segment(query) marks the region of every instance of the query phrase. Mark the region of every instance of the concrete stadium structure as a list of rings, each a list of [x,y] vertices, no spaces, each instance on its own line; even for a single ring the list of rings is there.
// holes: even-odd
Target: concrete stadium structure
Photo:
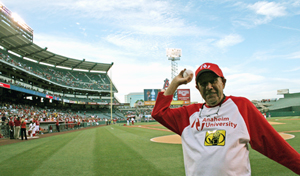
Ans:
[[[280,98],[278,101],[270,102],[266,103],[269,104],[268,111],[269,112],[266,112],[271,114],[271,117],[284,116],[300,116],[300,93],[287,93],[289,94],[284,94],[284,98]]]

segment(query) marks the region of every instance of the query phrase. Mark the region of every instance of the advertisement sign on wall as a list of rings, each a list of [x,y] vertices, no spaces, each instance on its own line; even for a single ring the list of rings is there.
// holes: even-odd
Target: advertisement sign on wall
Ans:
[[[10,85],[9,84],[1,83],[0,81],[0,87],[9,88],[10,88]]]
[[[190,100],[190,89],[178,89],[177,92],[178,100],[184,100],[182,101]]]
[[[161,90],[162,89],[144,89],[144,101],[156,101],[157,96],[158,94]]]
[[[145,100],[144,105],[147,106],[153,105],[154,106],[155,105],[155,101],[146,101]]]
[[[171,103],[171,105],[189,105],[190,104],[190,100],[180,100],[174,101],[174,99]],[[144,104],[146,106],[154,106],[155,105],[155,101],[145,101]]]
[[[189,105],[190,103],[190,101],[188,100],[185,101],[181,100],[176,100],[178,101],[173,101],[172,100],[171,105]]]
[[[53,99],[53,96],[47,95],[46,94],[46,98]]]

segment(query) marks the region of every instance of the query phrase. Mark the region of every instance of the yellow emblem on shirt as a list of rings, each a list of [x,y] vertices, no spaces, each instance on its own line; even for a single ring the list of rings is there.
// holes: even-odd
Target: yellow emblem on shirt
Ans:
[[[206,133],[205,142],[205,146],[223,146],[225,145],[226,131],[224,130],[214,130],[212,131],[207,131]]]

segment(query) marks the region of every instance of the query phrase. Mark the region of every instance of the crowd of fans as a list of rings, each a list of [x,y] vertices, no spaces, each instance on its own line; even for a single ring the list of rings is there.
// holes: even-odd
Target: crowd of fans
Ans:
[[[37,122],[37,121],[41,123],[46,122],[58,122],[56,121],[62,122],[66,124],[76,124],[78,125],[84,122],[95,122],[104,121],[106,122],[111,120],[109,117],[105,118],[100,118],[96,115],[89,114],[88,116],[86,112],[79,113],[69,110],[46,109],[22,104],[16,104],[4,103],[0,102],[0,123],[1,127],[0,134],[0,139],[4,135],[9,133],[5,132],[11,125],[16,119],[23,120],[27,123],[27,128],[29,128],[28,125],[32,122]],[[125,116],[124,118],[117,117],[113,117],[113,121],[125,120]],[[40,129],[36,131],[44,131],[40,127]]]
[[[45,91],[41,91],[45,94],[57,97],[63,99],[71,100],[72,101],[76,101],[91,102],[95,102],[106,103],[106,104],[110,103],[110,100],[106,100],[97,98],[98,99],[89,98],[83,99],[85,98],[79,98],[81,99],[74,97],[75,98],[69,97],[64,97],[59,94],[54,94],[56,93],[48,92],[47,90],[43,90]],[[31,86],[26,86],[20,82],[15,82],[10,79],[6,79],[0,78],[0,82],[5,83],[12,85],[13,85],[24,88],[35,91],[38,91],[37,88],[29,87]],[[119,102],[115,99],[114,98],[113,103],[117,103]]]
[[[16,61],[19,59],[13,59],[10,55],[6,54],[0,53],[0,59],[6,61],[6,62],[22,68],[37,75],[57,83],[68,86],[80,88],[94,90],[110,90],[110,86],[109,82],[106,78],[106,76],[98,73],[89,73],[89,75],[83,72],[64,70],[55,69],[52,67],[40,65],[35,64],[34,68],[27,65],[31,65],[26,63],[27,61],[23,61],[24,63]],[[1,82],[36,91],[38,91],[38,89],[32,86],[23,84],[21,81],[12,79],[10,78],[6,79],[0,78]],[[75,99],[77,98],[63,97],[58,94],[51,93],[44,89],[43,93],[53,96],[74,101],[79,101]],[[91,102],[98,102],[109,103],[108,101],[100,99]],[[88,99],[81,99],[84,101],[89,102]],[[118,103],[115,99],[113,103]],[[0,70],[0,76],[2,73]],[[9,75],[3,75],[5,77]]]
[[[27,71],[35,74],[62,85],[86,89],[97,90],[110,90],[110,86],[109,81],[105,78],[107,77],[98,73],[91,73],[87,74],[82,72],[78,72],[65,70],[54,69],[53,67],[45,66],[36,64],[34,67],[35,68],[34,70],[32,66],[28,66],[31,64],[26,64],[25,62],[17,61],[19,59],[14,59],[10,56],[2,53],[0,53],[0,58],[8,63],[9,63],[24,69]]]
[[[272,98],[274,99],[262,99],[261,101],[262,103],[269,102],[276,102],[277,100],[277,98]]]

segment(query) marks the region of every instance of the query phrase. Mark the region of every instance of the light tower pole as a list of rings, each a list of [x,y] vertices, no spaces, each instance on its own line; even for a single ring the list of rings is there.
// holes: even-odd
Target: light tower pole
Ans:
[[[179,61],[182,54],[182,50],[181,49],[167,48],[166,51],[168,59],[169,60],[171,60],[171,80],[172,80],[177,76],[178,72],[178,63],[175,61]],[[177,91],[176,91],[173,97],[173,100],[177,100]]]
[[[171,80],[172,80],[177,76],[178,72],[178,63],[176,61],[181,59],[179,58],[169,58],[170,61],[171,59]]]

